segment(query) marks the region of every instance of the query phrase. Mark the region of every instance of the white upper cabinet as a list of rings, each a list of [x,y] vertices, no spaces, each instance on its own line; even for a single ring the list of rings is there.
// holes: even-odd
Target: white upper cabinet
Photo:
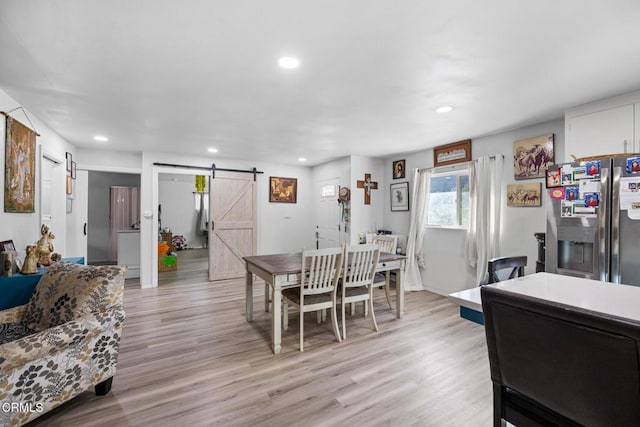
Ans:
[[[629,93],[593,102],[573,108],[565,112],[565,162],[573,161],[573,156],[578,158],[626,153],[640,153],[640,90]]]
[[[634,151],[634,108],[633,103],[603,110],[565,118],[566,137],[565,142],[565,161],[573,161],[573,155],[577,158],[621,153]],[[638,123],[638,116],[635,120]],[[640,133],[640,128],[636,127]]]

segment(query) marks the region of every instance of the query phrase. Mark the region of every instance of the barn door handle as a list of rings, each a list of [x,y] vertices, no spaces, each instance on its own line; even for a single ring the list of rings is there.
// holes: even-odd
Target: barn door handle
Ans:
[[[85,221],[83,229],[83,233],[86,237],[87,233],[87,224]]]
[[[211,221],[211,229],[212,231],[216,228],[215,227],[214,221]]]

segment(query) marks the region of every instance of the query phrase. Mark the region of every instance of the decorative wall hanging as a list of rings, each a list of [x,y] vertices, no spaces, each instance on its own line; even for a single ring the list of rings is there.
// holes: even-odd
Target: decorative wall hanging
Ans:
[[[524,184],[507,184],[507,206],[516,207],[532,207],[541,206],[541,191],[542,183],[528,183]]]
[[[357,188],[364,188],[364,205],[370,205],[371,199],[370,200],[371,194],[371,189],[378,189],[378,182],[373,182],[371,178],[371,174],[365,172],[364,180],[357,180]]]
[[[269,200],[270,202],[293,203],[297,203],[297,178],[269,177],[270,185]]]
[[[391,207],[391,211],[409,211],[409,182],[404,182],[402,183],[390,184]]]
[[[514,176],[516,180],[539,178],[544,178],[546,168],[554,164],[554,134],[545,135],[521,140],[514,142],[513,154],[514,164]]]
[[[205,191],[206,185],[206,176],[202,175],[196,175],[195,178],[195,191],[198,193],[202,193]]]
[[[393,161],[393,179],[404,179],[405,177],[405,159],[401,160]]]
[[[459,163],[471,161],[472,156],[471,147],[471,139],[461,141],[437,147],[434,148],[434,167],[444,166]]]
[[[65,177],[66,181],[66,194],[68,195],[72,195],[73,193],[73,180],[71,176],[70,175],[66,175]]]
[[[349,228],[350,216],[350,210],[349,206],[350,200],[350,189],[347,187],[340,187],[339,189],[337,202],[338,201],[341,211],[341,220],[344,225],[344,230],[346,234]]]
[[[37,133],[13,118],[6,115],[5,167],[4,206],[4,212],[17,213],[35,213],[35,177],[36,173],[35,152],[35,141]]]

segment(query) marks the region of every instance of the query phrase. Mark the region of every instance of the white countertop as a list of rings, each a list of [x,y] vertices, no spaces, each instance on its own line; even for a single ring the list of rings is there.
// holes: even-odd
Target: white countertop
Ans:
[[[489,285],[490,286],[533,297],[621,317],[640,321],[640,287],[610,283],[549,273],[538,273],[513,279]],[[478,311],[482,311],[480,292],[480,287],[470,289],[451,294],[447,297],[454,303]]]
[[[122,230],[116,231],[119,233],[140,233],[140,230],[138,229],[128,229],[126,230]]]

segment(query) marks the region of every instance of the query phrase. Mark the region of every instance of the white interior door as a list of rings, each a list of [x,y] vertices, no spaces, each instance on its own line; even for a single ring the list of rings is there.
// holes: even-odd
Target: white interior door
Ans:
[[[340,244],[340,206],[337,202],[340,178],[324,180],[319,182],[317,188],[317,194],[319,198],[319,207],[317,211],[317,228],[316,226],[317,245],[319,249],[338,247]]]
[[[74,199],[67,199],[67,228],[69,235],[67,242],[67,254],[64,256],[73,257],[84,257],[87,264],[88,230],[88,171],[84,170],[77,170],[76,177],[74,184]]]
[[[243,257],[255,255],[256,251],[257,222],[256,201],[256,187],[253,174],[216,171],[215,176],[210,179],[210,193],[209,256],[209,281],[245,277],[246,272]]]

